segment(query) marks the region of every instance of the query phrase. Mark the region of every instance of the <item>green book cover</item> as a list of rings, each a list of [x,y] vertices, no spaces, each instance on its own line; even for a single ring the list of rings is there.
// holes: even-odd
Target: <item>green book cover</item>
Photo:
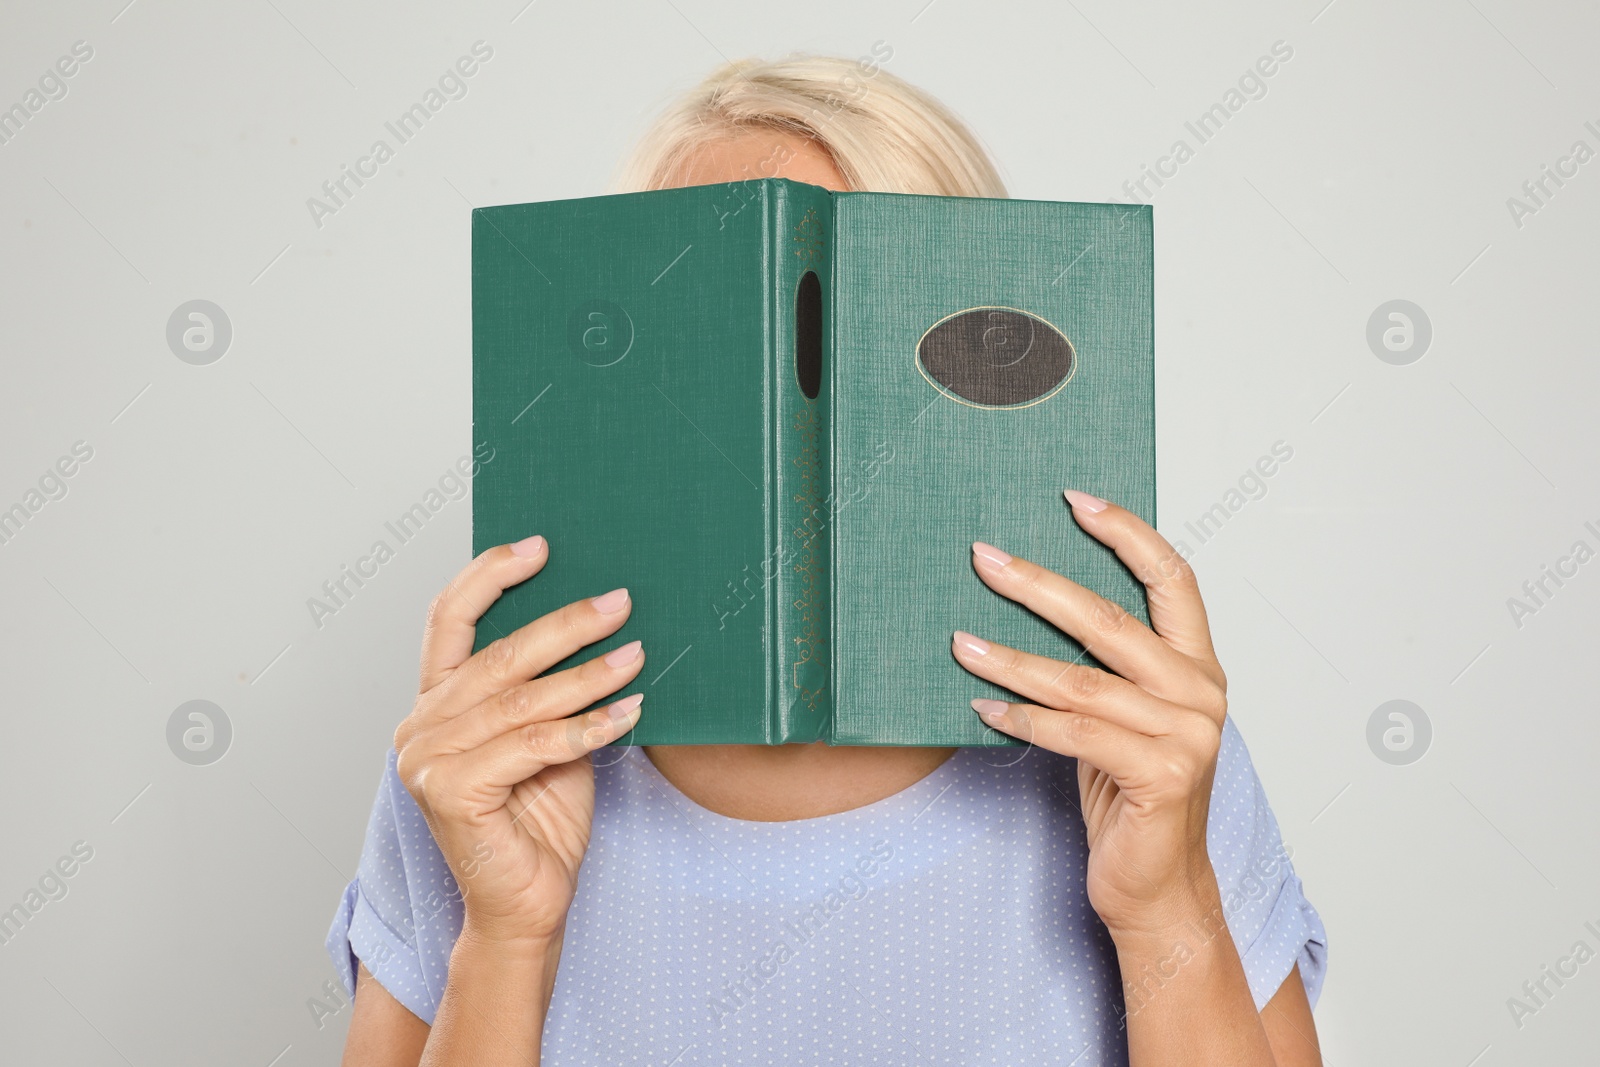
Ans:
[[[1094,662],[1072,638],[984,586],[970,565],[970,542],[981,539],[1048,567],[1148,618],[1143,588],[1112,553],[1076,527],[1060,490],[1085,489],[1155,522],[1152,217],[1148,206],[839,192],[782,179],[762,180],[477,209],[472,214],[474,440],[495,448],[474,479],[473,552],[542,532],[552,553],[540,575],[505,594],[481,619],[477,648],[568,602],[626,585],[635,605],[624,628],[552,669],[560,669],[641,638],[648,662],[629,690],[646,693],[645,715],[621,744],[831,743],[861,745],[1015,745],[970,709],[971,698],[1007,694],[962,669],[949,651],[954,629],[1062,660]]]

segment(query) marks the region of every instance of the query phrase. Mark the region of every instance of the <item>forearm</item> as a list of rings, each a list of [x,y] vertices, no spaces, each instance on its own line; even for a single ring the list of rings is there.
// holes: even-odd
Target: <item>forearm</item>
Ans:
[[[1226,922],[1214,878],[1195,900],[1184,905],[1156,929],[1113,933],[1123,980],[1130,1067],[1163,1067],[1177,1062],[1193,1067],[1277,1067],[1274,1055],[1247,981],[1245,972]]]
[[[500,942],[464,929],[452,952],[446,988],[419,1067],[538,1067],[543,1033],[562,943],[559,932],[551,941],[537,944]]]

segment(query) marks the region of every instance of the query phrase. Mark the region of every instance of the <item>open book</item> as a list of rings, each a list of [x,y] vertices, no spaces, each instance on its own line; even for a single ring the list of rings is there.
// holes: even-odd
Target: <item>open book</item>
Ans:
[[[993,745],[1017,743],[981,723],[969,700],[1004,692],[960,668],[949,650],[954,629],[1059,659],[1092,662],[1071,638],[984,586],[970,565],[970,543],[980,539],[1062,573],[1147,619],[1144,590],[1112,553],[1078,529],[1060,492],[1073,487],[1110,499],[1155,522],[1151,211],[1145,206],[831,192],[783,178],[478,209],[472,213],[474,442],[494,448],[473,481],[474,552],[541,532],[552,546],[545,570],[499,599],[478,625],[477,647],[571,601],[626,585],[635,604],[620,632],[552,669],[561,669],[640,638],[648,661],[629,691],[645,693],[644,716],[622,744],[832,743],[862,745]]]

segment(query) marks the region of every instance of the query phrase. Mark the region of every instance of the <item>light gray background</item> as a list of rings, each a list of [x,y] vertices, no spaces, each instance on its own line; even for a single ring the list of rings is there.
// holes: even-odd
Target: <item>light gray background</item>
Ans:
[[[10,106],[78,39],[95,55],[1,152],[0,509],[14,504],[80,438],[95,455],[0,553],[0,603],[5,606],[0,907],[10,907],[79,839],[95,855],[0,953],[5,1060],[83,1064],[334,1064],[350,1011],[318,1028],[306,1003],[333,974],[321,941],[357,851],[391,729],[410,707],[423,607],[469,554],[470,503],[456,500],[318,630],[305,603],[470,449],[468,206],[595,194],[658,106],[725,57],[807,48],[859,57],[886,41],[890,70],[934,92],[980,131],[1017,197],[1107,200],[1160,155],[1278,39],[1294,56],[1156,195],[1161,529],[1175,540],[1280,439],[1294,456],[1195,556],[1241,724],[1312,899],[1331,930],[1332,967],[1318,1016],[1329,1064],[1522,1064],[1591,1058],[1600,963],[1589,963],[1519,1028],[1506,1001],[1599,926],[1594,658],[1600,562],[1589,563],[1519,628],[1506,602],[1597,524],[1594,309],[1600,161],[1590,162],[1519,228],[1506,201],[1600,123],[1594,5],[1500,0],[999,4],[960,0],[784,5],[714,2],[416,4],[109,0],[83,5],[6,4],[0,30],[0,105]],[[336,215],[315,226],[305,203],[480,38],[495,52],[452,102]],[[180,763],[164,739],[170,713],[190,699],[214,700],[233,722],[232,749],[210,767]],[[217,302],[234,326],[231,350],[209,367],[180,362],[164,340],[172,310],[196,297]],[[1415,301],[1432,321],[1432,348],[1407,367],[1380,362],[1364,338],[1369,314],[1391,298]],[[1435,730],[1423,760],[1393,767],[1368,750],[1368,716],[1391,698],[1418,703]]]

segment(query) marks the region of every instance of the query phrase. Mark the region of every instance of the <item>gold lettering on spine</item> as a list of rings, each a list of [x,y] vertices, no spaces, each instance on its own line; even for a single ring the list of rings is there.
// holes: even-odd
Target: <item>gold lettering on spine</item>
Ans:
[[[811,207],[794,228],[795,254],[806,264],[820,259],[824,248],[824,231],[822,222],[815,209]]]

